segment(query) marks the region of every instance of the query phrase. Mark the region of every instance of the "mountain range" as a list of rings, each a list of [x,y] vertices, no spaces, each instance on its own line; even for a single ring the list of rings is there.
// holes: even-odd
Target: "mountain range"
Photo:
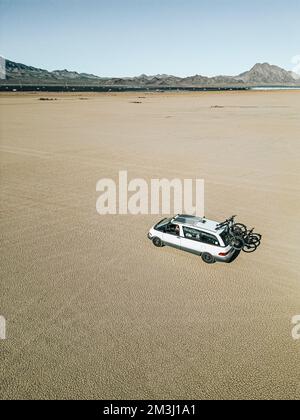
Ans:
[[[157,88],[161,89],[169,87],[175,88],[228,87],[271,86],[300,86],[300,75],[294,73],[283,69],[277,66],[266,63],[258,63],[248,71],[236,76],[222,76],[208,77],[197,75],[183,78],[165,74],[152,76],[142,75],[137,77],[111,78],[105,78],[90,74],[64,70],[49,71],[6,60],[6,80],[0,80],[0,86],[18,85],[53,86],[60,86],[64,85],[73,86],[121,87],[142,88]]]

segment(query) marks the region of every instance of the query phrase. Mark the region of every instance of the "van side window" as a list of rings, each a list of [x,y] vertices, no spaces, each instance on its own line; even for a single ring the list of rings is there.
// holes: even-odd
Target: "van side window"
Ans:
[[[170,223],[166,226],[165,233],[172,235],[179,236],[180,234],[180,230],[179,226],[175,224]]]
[[[184,235],[186,239],[194,240],[200,242],[201,240],[201,235],[199,230],[194,229],[186,227],[183,227]]]
[[[201,242],[204,243],[211,245],[218,246],[220,246],[220,244],[216,236],[212,235],[205,232],[201,232]]]

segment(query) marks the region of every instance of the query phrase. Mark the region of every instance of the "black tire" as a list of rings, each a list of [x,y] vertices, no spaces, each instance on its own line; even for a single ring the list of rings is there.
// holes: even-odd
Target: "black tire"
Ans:
[[[245,240],[245,244],[247,245],[251,245],[255,244],[255,245],[259,246],[261,242],[261,237],[260,239],[258,235],[251,235],[251,236],[246,238]]]
[[[155,246],[159,248],[163,247],[164,245],[160,238],[156,237],[155,236],[152,240],[152,241],[154,245]]]
[[[203,253],[202,256],[202,260],[207,264],[213,264],[217,261],[216,260],[211,254],[207,253]]]
[[[243,246],[243,251],[246,253],[252,253],[256,251],[258,247],[256,244],[245,244],[244,248]]]
[[[262,235],[258,234],[253,234],[251,237],[251,241],[252,239],[253,243],[259,243],[259,245],[262,239]]]
[[[244,248],[245,244],[245,243],[242,237],[232,237],[231,241],[230,239],[230,244],[235,250],[240,251]]]
[[[236,236],[244,236],[247,232],[247,227],[243,224],[237,223],[233,225],[232,229],[232,233]]]

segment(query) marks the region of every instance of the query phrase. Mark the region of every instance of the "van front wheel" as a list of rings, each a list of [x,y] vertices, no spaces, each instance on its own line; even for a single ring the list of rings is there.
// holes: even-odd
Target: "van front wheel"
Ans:
[[[202,259],[205,263],[209,264],[213,264],[217,261],[215,259],[211,254],[207,253],[203,253],[202,255]]]
[[[163,247],[164,246],[160,238],[156,237],[154,237],[152,241],[154,245],[155,246],[159,248]]]

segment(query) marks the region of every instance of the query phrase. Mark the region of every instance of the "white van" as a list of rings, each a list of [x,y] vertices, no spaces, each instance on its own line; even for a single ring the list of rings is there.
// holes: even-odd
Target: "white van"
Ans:
[[[220,223],[203,218],[186,215],[178,215],[175,217],[162,220],[149,230],[148,237],[156,247],[170,246],[188,252],[201,256],[203,261],[208,264],[212,264],[217,261],[226,262],[231,262],[239,255],[240,251],[236,250],[230,243],[231,236],[226,228],[220,230],[218,227]]]

